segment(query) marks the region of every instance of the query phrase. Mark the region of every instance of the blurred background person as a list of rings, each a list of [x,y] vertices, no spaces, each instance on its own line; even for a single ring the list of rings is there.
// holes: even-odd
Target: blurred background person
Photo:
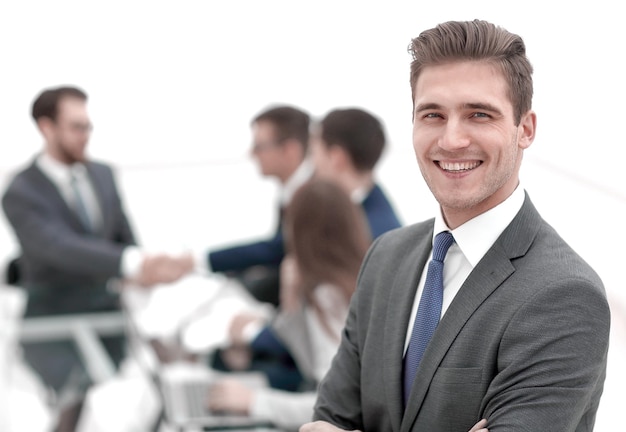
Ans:
[[[363,210],[372,238],[376,238],[383,233],[401,226],[400,220],[386,195],[375,179],[375,170],[386,146],[386,136],[382,122],[371,113],[359,108],[336,109],[330,111],[312,127],[311,144],[311,158],[315,171],[314,175],[334,182],[348,194],[354,203],[359,205]],[[272,332],[266,331],[257,335],[259,328],[245,322],[245,318],[240,317],[233,325],[246,327],[245,333],[249,341],[256,340],[244,349],[235,346],[220,352],[215,365],[221,369],[244,369],[261,370],[267,373],[271,386],[280,389],[294,390],[300,386],[302,377],[288,351]],[[243,361],[247,356],[251,356],[253,360]]]
[[[309,114],[298,108],[284,105],[271,107],[257,114],[251,122],[252,140],[251,153],[263,176],[276,178],[280,185],[278,209],[278,223],[274,235],[269,239],[208,251],[203,251],[197,259],[197,265],[201,270],[224,273],[238,278],[254,297],[260,301],[277,305],[279,301],[279,266],[284,256],[284,250],[282,228],[282,213],[284,208],[290,201],[295,190],[312,176],[313,168],[307,158],[310,120]]]
[[[15,174],[2,197],[3,210],[20,245],[20,256],[10,263],[10,282],[25,289],[28,295],[25,317],[46,316],[119,310],[119,292],[111,288],[110,281],[121,279],[146,287],[177,280],[194,268],[191,255],[172,256],[164,254],[148,254],[139,248],[124,209],[111,166],[88,159],[87,148],[92,128],[87,109],[87,94],[81,89],[70,86],[44,89],[32,103],[32,116],[44,140],[43,150],[23,169]],[[60,398],[63,392],[80,394],[89,383],[87,375],[72,341],[59,341],[24,343],[24,358]],[[116,367],[125,355],[125,337],[121,335],[103,338],[104,345]]]
[[[251,154],[258,165],[263,176],[276,178],[280,184],[278,208],[278,222],[274,234],[271,238],[208,251],[202,251],[196,258],[196,265],[200,272],[207,271],[222,273],[239,281],[256,300],[276,307],[279,303],[280,279],[280,265],[285,254],[282,225],[284,209],[289,203],[295,191],[313,175],[313,166],[308,157],[310,130],[310,115],[298,107],[286,105],[279,105],[267,108],[256,115],[251,122],[252,143]],[[282,351],[276,355],[266,352],[252,354],[255,367],[264,371],[269,375],[271,384],[277,387],[290,389],[298,386],[301,378],[293,360]],[[224,350],[218,349],[212,357],[212,367],[219,370],[228,371],[236,366],[228,358],[234,354],[239,357],[239,349],[229,348]]]
[[[270,388],[252,389],[233,378],[227,378],[215,384],[209,392],[207,404],[211,410],[241,413],[270,420],[281,429],[295,430],[312,416],[317,384],[325,374],[338,347],[350,300],[355,287],[360,264],[371,242],[371,234],[363,211],[338,184],[329,180],[314,178],[302,186],[295,194],[285,213],[285,235],[288,254],[281,265],[281,306],[277,318],[262,331],[252,344],[262,344],[263,332],[271,332],[280,340],[293,356],[305,378],[306,385],[297,393]],[[235,321],[230,333],[234,344],[246,343],[245,326],[250,324],[265,325],[263,319],[244,315],[239,323]]]
[[[312,157],[315,167],[316,175],[335,181],[349,194],[354,202],[360,204],[365,212],[373,239],[387,231],[401,226],[400,220],[385,193],[375,179],[375,168],[380,159],[386,144],[386,138],[382,122],[369,112],[359,108],[333,109],[315,126],[312,136]]]

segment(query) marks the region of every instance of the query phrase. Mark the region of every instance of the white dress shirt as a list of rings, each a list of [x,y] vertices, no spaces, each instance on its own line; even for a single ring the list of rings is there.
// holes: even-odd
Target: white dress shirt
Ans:
[[[96,193],[90,180],[85,165],[81,163],[77,163],[70,165],[63,164],[50,156],[46,153],[42,153],[37,160],[37,164],[41,171],[48,176],[58,189],[70,208],[76,210],[77,206],[76,198],[72,183],[72,176],[76,178],[80,194],[84,202],[85,207],[93,228],[96,232],[102,225],[102,214]]]
[[[297,189],[312,177],[314,170],[313,164],[308,160],[305,159],[291,176],[287,180],[279,191],[279,203],[281,207],[285,207],[290,203],[293,196]]]
[[[525,196],[523,188],[519,184],[514,192],[504,201],[495,207],[480,215],[468,221],[454,230],[449,230],[440,211],[435,218],[433,238],[442,231],[449,231],[453,234],[455,241],[450,247],[444,260],[443,279],[444,290],[441,316],[443,316],[464,282],[474,268],[521,209]],[[405,353],[408,346],[411,336],[415,318],[425,282],[427,271],[423,271],[421,277],[415,297],[405,341]],[[432,252],[426,266],[432,258]]]

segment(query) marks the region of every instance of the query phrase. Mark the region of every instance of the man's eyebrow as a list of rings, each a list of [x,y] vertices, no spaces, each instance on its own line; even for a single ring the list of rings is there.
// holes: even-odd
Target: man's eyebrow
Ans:
[[[471,109],[488,111],[493,112],[500,114],[501,114],[501,110],[496,107],[493,105],[486,103],[477,102],[475,103],[466,103],[462,105],[462,109]]]
[[[460,106],[460,108],[466,110],[466,109],[487,111],[492,112],[499,114],[502,114],[501,110],[495,106],[491,104],[482,102],[472,102],[468,103],[465,103]],[[415,113],[428,110],[440,110],[444,107],[438,103],[430,102],[420,104],[415,107]]]
[[[436,103],[424,103],[416,106],[415,111],[416,112],[418,112],[428,110],[437,110],[442,109],[442,106]]]

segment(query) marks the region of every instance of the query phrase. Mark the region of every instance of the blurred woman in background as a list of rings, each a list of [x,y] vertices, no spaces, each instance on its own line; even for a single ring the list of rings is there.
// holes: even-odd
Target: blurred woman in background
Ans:
[[[337,349],[362,260],[371,242],[371,236],[362,208],[352,202],[347,193],[331,181],[314,178],[302,186],[295,194],[285,213],[285,237],[287,254],[281,266],[280,310],[274,321],[267,325],[259,318],[247,316],[234,321],[231,336],[234,344],[246,341],[252,327],[265,325],[250,342],[258,349],[265,341],[280,340],[295,360],[300,371],[304,375],[306,384],[298,393],[269,388],[251,389],[234,379],[225,379],[215,384],[210,391],[207,404],[211,410],[241,413],[269,420],[281,429],[296,430],[304,422],[310,421],[316,397],[316,388],[328,369]]]

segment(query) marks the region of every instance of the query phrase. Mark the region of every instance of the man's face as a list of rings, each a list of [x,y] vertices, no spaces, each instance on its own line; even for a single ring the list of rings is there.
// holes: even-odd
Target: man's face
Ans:
[[[507,95],[507,84],[500,72],[491,65],[481,62],[457,62],[425,68],[418,79],[416,87],[413,135],[414,151],[423,176],[436,199],[440,204],[447,222],[453,228],[501,203],[513,192],[518,183],[518,175],[524,149],[532,143],[536,122],[534,113],[530,111],[523,116],[519,126],[515,126],[512,105]]]
[[[285,150],[279,141],[275,130],[275,126],[270,122],[266,121],[259,121],[252,124],[252,139],[253,139],[251,151],[253,157],[257,162],[261,171],[264,176],[271,176],[280,177],[284,169],[285,162],[284,157]]]
[[[64,163],[71,164],[77,162],[84,162],[86,158],[86,149],[91,132],[92,126],[87,111],[86,102],[78,98],[70,97],[65,97],[59,101],[58,112],[56,120],[48,122],[46,136],[48,143],[48,149],[52,156]]]

